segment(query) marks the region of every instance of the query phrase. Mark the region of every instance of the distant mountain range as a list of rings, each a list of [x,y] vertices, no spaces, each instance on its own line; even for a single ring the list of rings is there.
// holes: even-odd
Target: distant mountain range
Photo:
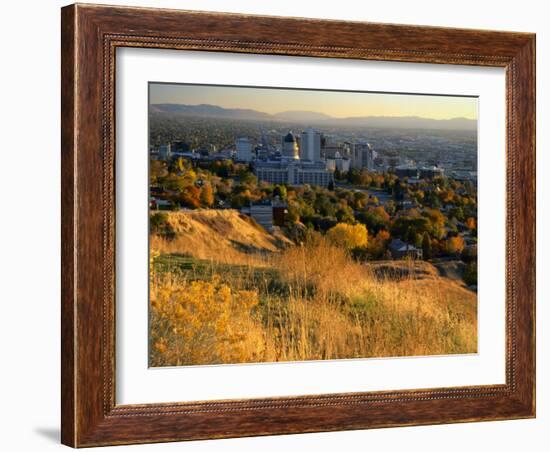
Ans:
[[[273,116],[269,114],[249,109],[228,109],[214,105],[204,104],[196,105],[174,104],[151,104],[150,111],[154,113],[165,113],[178,114],[190,116],[211,117],[237,119],[262,120],[272,120]]]
[[[270,114],[250,109],[235,109],[206,104],[194,105],[176,104],[166,103],[164,104],[153,104],[149,107],[151,113],[201,117],[221,118],[243,120],[266,120],[286,122],[299,122],[319,125],[326,124],[343,126],[344,125],[359,127],[407,129],[469,130],[474,131],[477,125],[475,120],[460,118],[445,119],[441,120],[411,116],[396,117],[390,116],[372,116],[358,117],[336,118],[323,113],[308,111],[287,111],[274,114]]]
[[[284,111],[273,115],[274,117],[283,121],[313,122],[331,120],[336,119],[326,114],[317,112],[307,111]]]

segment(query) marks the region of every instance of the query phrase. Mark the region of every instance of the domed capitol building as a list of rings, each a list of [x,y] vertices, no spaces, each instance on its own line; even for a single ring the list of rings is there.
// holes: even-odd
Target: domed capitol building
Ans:
[[[321,134],[312,128],[308,128],[302,133],[299,147],[295,137],[291,131],[282,137],[281,144],[281,155],[280,159],[263,161],[257,160],[254,164],[254,172],[259,180],[275,184],[301,185],[308,184],[313,185],[328,186],[333,179],[333,171],[327,169],[326,162],[321,159]]]
[[[300,158],[299,152],[299,148],[295,138],[291,131],[290,131],[283,137],[282,141],[281,152],[283,158],[290,159],[299,160]]]

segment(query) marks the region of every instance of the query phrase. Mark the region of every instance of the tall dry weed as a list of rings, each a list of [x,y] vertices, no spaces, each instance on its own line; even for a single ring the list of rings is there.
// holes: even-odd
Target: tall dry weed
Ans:
[[[209,257],[210,266],[206,275],[167,271],[154,275],[151,285],[151,363],[158,366],[171,365],[314,360],[474,353],[477,349],[477,302],[475,294],[448,279],[440,278],[429,264],[410,262],[393,262],[387,263],[400,277],[375,275],[374,267],[354,261],[345,250],[338,248],[321,238],[300,247],[290,247],[278,253],[244,256],[224,252],[215,254],[187,243],[182,238],[166,248],[159,242],[151,241],[157,251],[162,253],[178,251],[199,258]],[[238,271],[226,272],[227,264],[239,264]],[[269,273],[259,278],[258,268],[269,269]]]

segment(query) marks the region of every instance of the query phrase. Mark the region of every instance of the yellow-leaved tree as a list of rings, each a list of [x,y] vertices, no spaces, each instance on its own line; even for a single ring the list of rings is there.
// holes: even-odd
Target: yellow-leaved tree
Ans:
[[[368,232],[366,227],[362,224],[351,225],[346,223],[339,223],[327,231],[327,239],[335,245],[346,249],[347,250],[351,250],[355,248],[363,248],[367,246],[368,240]]]

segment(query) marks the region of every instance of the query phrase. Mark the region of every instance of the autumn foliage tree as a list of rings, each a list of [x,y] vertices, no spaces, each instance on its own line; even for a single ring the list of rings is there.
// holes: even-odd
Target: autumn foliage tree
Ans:
[[[214,201],[214,193],[211,184],[207,182],[202,186],[200,196],[200,200],[204,207],[210,207],[213,205]]]
[[[359,213],[358,217],[358,221],[364,223],[371,232],[377,232],[388,227],[390,219],[389,215],[383,206],[378,206],[376,207],[371,207]]]
[[[339,247],[349,250],[366,247],[368,242],[368,232],[366,227],[361,224],[352,225],[344,223],[339,223],[327,231],[327,239],[334,244]]]
[[[461,253],[464,248],[465,242],[464,244],[464,239],[460,236],[456,236],[454,237],[450,237],[446,242],[446,252],[451,255],[455,255],[457,256]]]
[[[476,223],[475,218],[471,217],[468,217],[466,221],[466,225],[468,228],[468,229],[472,230],[476,228]]]
[[[180,197],[180,202],[185,206],[191,208],[197,208],[201,206],[201,199],[200,201],[201,193],[201,189],[193,184],[188,186],[183,192]]]
[[[378,259],[382,257],[387,249],[387,245],[391,238],[390,233],[386,230],[380,230],[375,237],[369,240],[368,247],[368,252],[371,258]]]

